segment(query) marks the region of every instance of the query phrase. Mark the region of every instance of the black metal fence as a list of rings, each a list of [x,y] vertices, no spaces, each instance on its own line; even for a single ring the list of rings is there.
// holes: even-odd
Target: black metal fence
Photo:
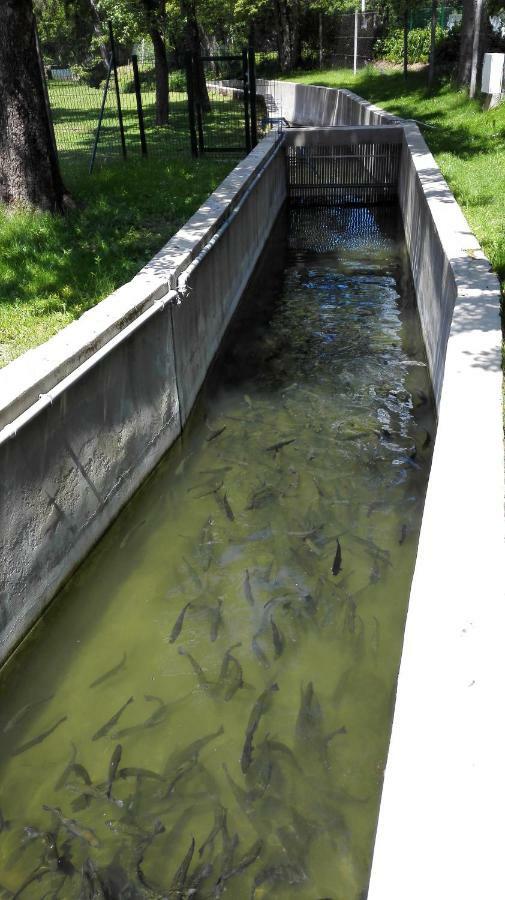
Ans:
[[[66,165],[92,168],[122,158],[145,156],[163,159],[180,154],[200,155],[205,153],[245,155],[256,142],[256,123],[254,89],[254,53],[251,48],[232,54],[203,57],[200,61],[186,57],[177,65],[168,63],[168,72],[161,75],[156,69],[154,47],[144,39],[127,59],[115,46],[111,28],[100,51],[88,57],[85,65],[44,65],[48,97],[56,144],[60,159]],[[198,80],[198,66],[204,81]]]

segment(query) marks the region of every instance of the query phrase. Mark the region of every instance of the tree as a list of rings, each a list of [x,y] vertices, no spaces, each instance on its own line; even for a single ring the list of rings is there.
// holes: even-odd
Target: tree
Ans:
[[[61,211],[69,201],[61,176],[46,101],[41,67],[37,49],[34,14],[31,0],[3,0],[0,34],[0,132],[0,200],[5,203],[22,202],[44,210]]]
[[[197,5],[196,0],[180,0],[180,10],[184,23],[184,33],[186,50],[191,54],[194,62],[194,88],[195,100],[201,107],[204,112],[210,111],[210,103],[207,88],[205,74],[201,57],[201,45],[200,28],[197,16]]]
[[[168,64],[164,35],[165,17],[165,0],[142,0],[146,16],[150,36],[153,43],[155,68],[156,96],[156,125],[164,125],[168,123],[169,107]]]
[[[469,87],[471,97],[475,96],[479,75],[481,70],[483,55],[486,49],[488,33],[488,19],[487,0],[463,0],[463,13],[461,27],[461,38],[458,71],[458,80],[461,85]]]

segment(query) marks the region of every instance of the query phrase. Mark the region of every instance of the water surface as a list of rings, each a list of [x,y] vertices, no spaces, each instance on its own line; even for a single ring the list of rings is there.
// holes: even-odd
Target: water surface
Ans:
[[[282,898],[358,900],[366,895],[404,624],[434,434],[431,391],[397,210],[349,209],[292,210],[263,259],[184,434],[67,586],[1,675],[0,754],[0,897],[111,897]]]

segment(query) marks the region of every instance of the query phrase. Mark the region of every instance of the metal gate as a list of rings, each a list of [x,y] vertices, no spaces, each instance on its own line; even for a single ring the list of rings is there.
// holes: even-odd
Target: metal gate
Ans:
[[[189,56],[187,61],[188,79],[188,97],[192,151],[195,156],[207,153],[226,153],[239,154],[248,153],[257,143],[255,59],[253,48],[244,48],[240,53],[198,57]]]

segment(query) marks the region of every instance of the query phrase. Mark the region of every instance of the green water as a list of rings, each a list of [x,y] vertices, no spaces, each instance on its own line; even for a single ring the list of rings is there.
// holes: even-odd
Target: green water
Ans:
[[[357,209],[293,210],[274,238],[235,320],[185,433],[63,591],[0,677],[0,898],[88,898],[196,897],[361,900],[366,894],[404,623],[435,428],[429,380],[396,210]],[[108,792],[110,759],[119,744],[122,754]],[[189,602],[179,636],[175,636],[177,617]],[[125,703],[126,707],[110,730],[102,728]],[[116,666],[118,670],[91,688],[91,684]],[[157,777],[135,773],[136,767],[152,771]],[[24,746],[57,726],[40,742]]]

